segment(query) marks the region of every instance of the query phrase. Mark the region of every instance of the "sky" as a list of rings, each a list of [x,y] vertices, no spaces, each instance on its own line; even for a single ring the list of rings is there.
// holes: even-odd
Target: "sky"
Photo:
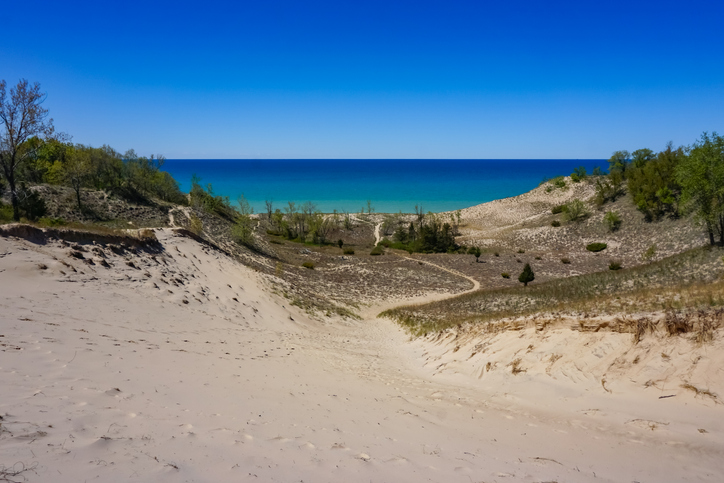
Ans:
[[[40,83],[57,130],[73,135],[73,142],[96,146],[107,144],[122,152],[133,147],[140,155],[162,154],[169,158],[354,158],[607,159],[615,149],[663,149],[668,141],[689,146],[705,131],[724,132],[724,1],[469,1],[289,1],[265,0],[232,2],[28,1],[3,4],[0,34],[0,78],[13,85],[21,78]]]

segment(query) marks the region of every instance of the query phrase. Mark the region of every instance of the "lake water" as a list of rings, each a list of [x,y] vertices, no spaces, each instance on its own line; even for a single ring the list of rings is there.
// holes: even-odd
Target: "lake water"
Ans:
[[[163,168],[180,181],[182,191],[189,191],[192,174],[200,176],[202,185],[211,184],[215,194],[227,196],[235,202],[242,193],[258,213],[263,212],[265,199],[273,201],[275,208],[283,208],[289,200],[298,203],[312,201],[322,212],[342,211],[359,212],[370,200],[375,212],[413,212],[416,204],[426,211],[440,212],[460,209],[496,199],[518,195],[537,187],[543,179],[571,173],[575,167],[584,166],[589,173],[597,166],[606,167],[606,160],[458,160],[452,159],[430,160],[393,159],[389,160],[328,159],[320,160],[237,160],[187,159],[183,160],[167,160]]]

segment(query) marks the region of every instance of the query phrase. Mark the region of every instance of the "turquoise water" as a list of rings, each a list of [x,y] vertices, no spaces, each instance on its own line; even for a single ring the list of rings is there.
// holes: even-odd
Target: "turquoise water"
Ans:
[[[359,212],[370,200],[376,212],[413,212],[417,204],[427,211],[439,212],[460,209],[496,199],[518,195],[534,188],[545,178],[570,174],[577,166],[584,166],[590,174],[595,166],[606,166],[606,160],[378,160],[220,160],[188,159],[184,160],[167,160],[163,169],[168,171],[180,182],[182,191],[189,191],[192,174],[198,175],[203,185],[210,183],[215,194],[227,196],[234,202],[243,194],[257,212],[264,212],[265,200],[272,200],[275,208],[281,208],[291,201],[298,203],[312,201],[322,212],[342,211]]]

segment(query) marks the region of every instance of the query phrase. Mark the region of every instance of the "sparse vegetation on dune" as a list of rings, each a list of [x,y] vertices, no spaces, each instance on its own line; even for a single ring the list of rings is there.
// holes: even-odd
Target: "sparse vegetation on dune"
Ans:
[[[382,316],[390,317],[408,328],[412,333],[421,334],[442,330],[462,324],[489,322],[498,319],[564,312],[614,315],[621,313],[634,313],[650,311],[680,310],[685,311],[702,307],[719,307],[724,305],[724,268],[721,261],[722,249],[706,247],[692,250],[650,264],[628,269],[614,270],[554,280],[524,288],[520,287],[478,291],[434,303],[401,307],[383,312]]]

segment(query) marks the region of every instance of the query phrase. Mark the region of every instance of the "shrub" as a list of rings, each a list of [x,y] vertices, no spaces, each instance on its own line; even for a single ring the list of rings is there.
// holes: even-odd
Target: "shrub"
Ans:
[[[561,261],[564,264],[569,264],[571,263],[570,259],[566,258],[562,258]]]
[[[370,253],[370,255],[374,256],[378,256],[384,254],[384,251],[382,246],[380,245],[378,245],[374,247]]]
[[[590,214],[584,202],[579,199],[574,199],[566,205],[565,214],[565,218],[569,221],[575,222],[579,222],[585,219]]]
[[[38,192],[27,188],[25,184],[21,182],[18,194],[19,209],[22,216],[32,221],[36,221],[47,214],[47,207],[45,202]]]
[[[189,231],[190,231],[197,235],[201,234],[203,230],[203,224],[201,219],[195,214],[191,213],[189,220]]]
[[[535,260],[541,260],[543,259],[539,256],[537,256],[536,255]]]
[[[560,227],[561,225],[560,221],[558,220],[554,220],[551,222],[551,226],[554,227]]]
[[[651,261],[655,256],[657,251],[657,247],[656,244],[652,244],[642,255],[642,259],[645,261]]]
[[[574,183],[578,183],[588,177],[585,167],[581,166],[577,168],[576,168],[571,175],[571,179]]]
[[[603,220],[604,224],[608,227],[609,231],[613,232],[619,229],[621,225],[622,221],[620,216],[617,212],[609,211],[604,215]]]
[[[342,239],[340,239],[337,241],[337,245],[338,245],[341,250],[342,248],[344,243]]]
[[[497,257],[501,256],[499,254],[499,253],[500,252],[494,252],[494,256]]]
[[[559,214],[564,212],[566,208],[566,205],[564,204],[560,205],[558,205],[554,206],[551,210],[552,214]]]
[[[388,248],[394,243],[387,238],[383,238],[378,244],[378,246],[382,246],[386,248]]]
[[[622,268],[622,264],[620,262],[611,260],[609,266],[609,270],[619,270]]]
[[[351,248],[345,248],[343,252],[346,255],[353,255],[355,254],[355,250]]]
[[[301,265],[305,268],[312,270],[313,270],[315,266],[316,265],[312,262],[307,261],[309,262],[305,262]]]
[[[595,242],[594,243],[588,244],[586,247],[587,250],[593,252],[599,252],[607,248],[607,243]]]
[[[521,249],[519,249],[517,253],[521,254],[525,253],[525,250]]]
[[[509,279],[510,278],[510,274],[506,272],[501,273],[501,275],[503,278]]]

